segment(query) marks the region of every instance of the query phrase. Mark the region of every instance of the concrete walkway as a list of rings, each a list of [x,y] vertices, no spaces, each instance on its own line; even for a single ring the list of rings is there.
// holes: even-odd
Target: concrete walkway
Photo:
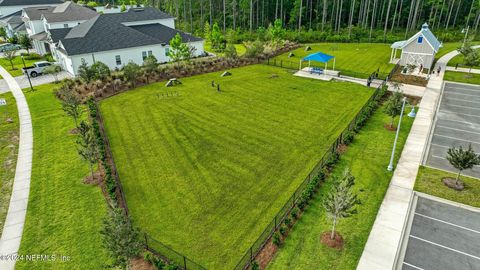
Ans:
[[[430,79],[420,104],[420,108],[418,112],[391,181],[390,185],[380,208],[357,268],[359,270],[382,270],[393,269],[401,243],[402,236],[410,208],[410,203],[413,196],[413,189],[420,164],[421,164],[432,126],[442,87],[444,74],[447,62],[457,55],[458,51],[453,51],[442,57],[437,63],[435,68],[441,67],[441,72],[439,76],[432,76]]]
[[[450,67],[446,67],[446,70],[449,71],[461,72],[465,73],[480,74],[480,69],[460,68],[462,67],[457,68],[449,66]]]
[[[16,101],[19,115],[20,132],[19,145],[16,169],[11,197],[5,223],[0,240],[0,256],[10,255],[18,253],[21,241],[26,214],[29,194],[32,163],[33,142],[32,123],[29,108],[25,97],[17,81],[2,67],[0,67],[0,74],[9,86],[12,93]],[[13,270],[15,266],[15,260],[4,257],[0,259],[0,269],[5,270]]]

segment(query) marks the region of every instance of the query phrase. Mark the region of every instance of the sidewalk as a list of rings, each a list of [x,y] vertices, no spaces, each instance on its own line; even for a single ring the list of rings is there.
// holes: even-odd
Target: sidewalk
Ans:
[[[423,157],[423,152],[427,143],[435,112],[440,95],[447,63],[459,53],[457,51],[453,51],[442,57],[437,63],[436,68],[440,66],[442,71],[440,76],[432,76],[428,84],[420,104],[420,108],[418,112],[396,168],[389,187],[378,213],[376,219],[357,267],[358,270],[380,270],[393,269],[397,255],[397,251],[400,247],[404,226],[408,216],[410,202],[413,195],[413,189],[418,171],[420,165]]]
[[[461,72],[465,73],[480,74],[480,69],[476,69],[464,68],[460,67],[456,69],[457,68],[453,67],[449,66],[450,67],[446,67],[447,72],[448,71]]]
[[[9,86],[17,103],[20,125],[20,136],[16,170],[14,179],[13,188],[10,200],[8,211],[0,241],[0,255],[6,255],[18,253],[21,241],[26,214],[29,195],[30,183],[32,164],[33,142],[32,122],[28,105],[25,97],[17,81],[2,67],[0,67],[0,74]],[[0,269],[5,270],[13,270],[15,267],[15,260],[4,259],[0,261]]]

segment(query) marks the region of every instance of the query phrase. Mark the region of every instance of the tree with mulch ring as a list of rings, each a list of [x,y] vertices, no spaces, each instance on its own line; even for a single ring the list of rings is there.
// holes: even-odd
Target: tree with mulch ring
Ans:
[[[389,125],[385,124],[384,127],[389,130],[394,131],[397,129],[394,125],[395,118],[401,114],[402,107],[403,103],[402,101],[403,97],[402,93],[399,91],[395,91],[388,99],[386,103],[385,102],[384,112],[391,117],[391,122]]]
[[[471,144],[469,144],[468,149],[464,149],[461,145],[457,148],[453,147],[448,150],[447,155],[447,159],[452,166],[458,170],[456,178],[444,177],[442,180],[443,183],[450,188],[460,191],[465,188],[463,181],[460,180],[460,178],[462,171],[470,169],[477,165],[480,165],[480,155],[477,155],[473,150]]]
[[[353,190],[353,186],[355,185],[355,178],[351,173],[349,169],[346,169],[341,179],[334,176],[333,183],[333,187],[327,195],[324,202],[324,207],[332,221],[332,230],[327,232],[323,232],[321,236],[321,242],[327,246],[333,248],[341,249],[343,246],[343,239],[340,234],[335,231],[339,219],[349,217],[356,213],[356,209],[355,206],[360,203],[359,199]]]

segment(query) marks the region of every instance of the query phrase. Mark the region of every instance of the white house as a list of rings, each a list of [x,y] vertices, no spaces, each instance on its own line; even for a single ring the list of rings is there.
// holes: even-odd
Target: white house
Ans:
[[[0,26],[5,28],[7,32],[8,37],[11,37],[15,34],[23,32],[26,30],[21,17],[22,11],[24,8],[51,5],[53,6],[62,4],[64,2],[60,0],[0,0]]]
[[[435,36],[430,30],[427,23],[422,25],[422,29],[408,40],[401,41],[393,43],[391,47],[392,49],[391,57],[390,61],[394,63],[398,63],[402,66],[410,65],[421,66],[427,69],[431,70],[435,57],[435,55],[442,46],[442,45]],[[401,49],[401,55],[399,60],[397,57],[397,51]]]
[[[71,28],[75,26],[99,15],[98,13],[91,9],[76,4],[70,1],[56,6],[44,6],[23,8],[22,18],[25,23],[27,35],[32,38],[34,47],[37,52],[42,55],[50,52],[50,46],[48,40],[48,34],[50,29],[67,28]]]
[[[182,37],[183,41],[195,48],[194,55],[199,56],[204,54],[204,41],[200,38],[182,32],[175,29],[174,17],[154,8],[147,7],[143,8],[133,8],[121,13],[102,14],[72,28],[49,29],[49,39],[52,46],[52,54],[64,69],[73,75],[77,75],[79,67],[84,59],[90,65],[100,60],[112,69],[119,69],[129,62],[132,61],[140,65],[147,56],[152,55],[156,57],[159,62],[167,62],[171,60],[167,55],[169,48],[169,42],[178,32]]]

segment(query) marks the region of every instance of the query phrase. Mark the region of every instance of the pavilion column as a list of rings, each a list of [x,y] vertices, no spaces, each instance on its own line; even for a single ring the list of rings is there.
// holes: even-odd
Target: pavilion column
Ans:
[[[390,62],[392,62],[394,58],[394,56],[395,48],[392,48]]]
[[[334,59],[333,67],[333,71],[335,71],[336,57]]]

